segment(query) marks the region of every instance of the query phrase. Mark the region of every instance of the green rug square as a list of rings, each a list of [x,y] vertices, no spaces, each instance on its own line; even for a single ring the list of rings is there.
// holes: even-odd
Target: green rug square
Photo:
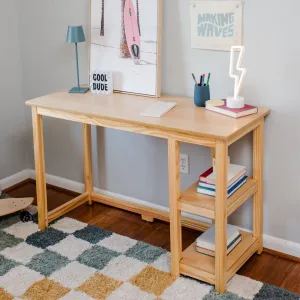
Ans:
[[[158,247],[153,246],[145,243],[143,242],[139,242],[134,246],[126,251],[125,255],[128,257],[134,258],[146,263],[151,264],[163,254],[165,254],[167,251]]]
[[[23,242],[23,240],[12,235],[6,233],[2,231],[0,231],[0,251],[4,250],[5,248],[12,247],[22,242]]]
[[[254,300],[268,300],[272,299],[290,300],[299,300],[300,298],[300,296],[296,294],[280,288],[268,284],[264,284],[262,288],[261,288],[259,292],[254,298]]]
[[[75,232],[74,235],[77,238],[79,238],[91,243],[91,244],[95,244],[99,242],[99,241],[112,235],[112,232],[106,230],[101,228],[89,225],[89,226]]]
[[[14,224],[21,221],[20,218],[20,214],[18,213],[16,214],[9,215],[2,217],[0,217],[0,230],[9,227]]]
[[[47,277],[49,276],[54,272],[67,265],[67,264],[71,262],[65,257],[60,255],[60,254],[47,250],[46,250],[42,253],[38,254],[34,256],[30,262],[26,265],[27,267],[36,271]]]
[[[85,251],[77,258],[77,261],[90,267],[96,268],[96,269],[100,270],[104,268],[112,259],[120,255],[121,254],[117,252],[100,246],[95,245],[92,248]]]
[[[20,264],[12,260],[8,259],[7,260],[4,256],[0,255],[0,276],[2,276],[8,272],[13,268],[19,265]]]
[[[26,241],[27,243],[36,247],[44,249],[50,246],[54,245],[59,242],[67,236],[68,234],[62,232],[54,229],[50,228],[43,231],[40,231],[33,234],[28,237],[27,237]]]

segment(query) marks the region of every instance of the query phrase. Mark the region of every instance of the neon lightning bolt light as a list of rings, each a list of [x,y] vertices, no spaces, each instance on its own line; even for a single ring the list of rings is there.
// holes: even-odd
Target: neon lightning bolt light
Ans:
[[[234,92],[234,97],[228,97],[227,100],[227,106],[231,108],[243,108],[244,106],[244,98],[239,96],[241,88],[243,84],[246,72],[246,69],[241,67],[243,61],[245,49],[244,46],[232,46],[231,48],[230,63],[229,75],[230,77],[235,79]],[[237,75],[234,74],[234,56],[236,51],[240,52],[236,67],[237,71],[241,72],[241,76]]]

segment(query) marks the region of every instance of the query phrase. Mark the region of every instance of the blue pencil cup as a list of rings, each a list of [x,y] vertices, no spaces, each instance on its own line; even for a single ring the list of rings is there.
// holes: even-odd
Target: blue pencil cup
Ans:
[[[205,107],[205,102],[208,100],[210,100],[210,90],[209,86],[201,86],[195,85],[194,96],[194,102],[196,106],[201,107]]]

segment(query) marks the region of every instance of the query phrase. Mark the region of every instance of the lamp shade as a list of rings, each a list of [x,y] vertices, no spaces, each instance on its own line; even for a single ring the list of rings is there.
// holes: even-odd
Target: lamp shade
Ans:
[[[83,28],[82,26],[69,26],[68,29],[66,41],[69,43],[76,43],[85,42],[85,37],[84,33]]]

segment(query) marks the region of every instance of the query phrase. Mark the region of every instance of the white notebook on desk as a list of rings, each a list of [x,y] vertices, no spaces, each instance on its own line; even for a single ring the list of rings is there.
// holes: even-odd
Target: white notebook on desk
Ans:
[[[158,118],[163,116],[165,114],[172,109],[177,106],[177,103],[171,102],[165,102],[159,101],[149,106],[147,109],[140,113],[141,116],[150,117],[154,117]]]

